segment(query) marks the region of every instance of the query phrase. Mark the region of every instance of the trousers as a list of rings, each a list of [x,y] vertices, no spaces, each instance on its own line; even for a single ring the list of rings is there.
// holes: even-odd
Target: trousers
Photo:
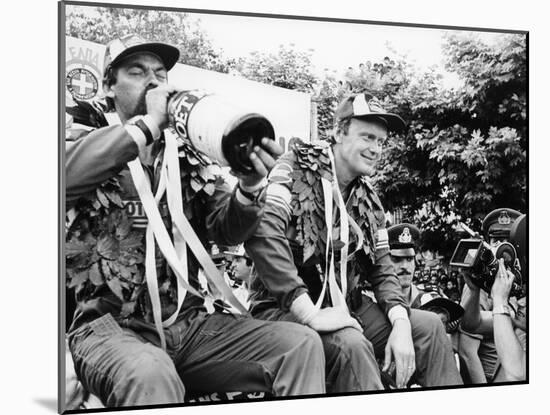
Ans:
[[[182,403],[187,389],[194,392],[228,392],[243,391],[268,392],[276,396],[287,396],[325,393],[324,374],[325,365],[322,343],[316,332],[299,324],[287,322],[265,322],[248,317],[219,313],[210,314],[202,313],[194,318],[177,321],[165,330],[167,350],[161,350],[154,336],[155,326],[139,320],[119,323],[109,314],[83,325],[69,335],[69,345],[78,377],[86,389],[99,397],[106,407],[119,407],[162,404]]]
[[[361,305],[354,313],[362,321],[364,329],[363,333],[351,328],[345,328],[329,333],[320,333],[325,353],[326,388],[328,393],[340,393],[356,391],[366,391],[383,389],[378,362],[384,359],[385,347],[392,328],[391,323],[378,305],[369,297],[363,296]],[[410,315],[411,329],[415,352],[416,370],[414,379],[423,386],[459,385],[463,383],[455,362],[452,347],[440,318],[434,313],[422,310],[412,309]],[[295,321],[292,314],[275,308],[268,308],[254,315],[257,319]]]
[[[357,329],[346,327],[330,333],[320,333],[325,355],[326,389],[328,393],[335,393],[382,390],[383,386],[372,343]],[[285,312],[277,308],[268,308],[254,314],[255,318],[270,320],[295,321],[294,316],[289,312]]]
[[[421,385],[426,387],[437,386],[462,385],[463,382],[457,367],[451,342],[446,333],[445,327],[436,313],[418,309],[411,309],[410,318],[412,337],[414,343],[416,371],[414,375],[416,381]],[[372,342],[377,359],[383,359],[385,347],[392,328],[391,324],[379,306],[369,296],[363,296],[361,305],[355,312],[362,321],[365,327],[364,334]]]

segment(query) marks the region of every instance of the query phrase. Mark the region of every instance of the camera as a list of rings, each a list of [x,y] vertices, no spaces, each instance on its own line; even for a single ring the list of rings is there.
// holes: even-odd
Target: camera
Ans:
[[[274,128],[268,119],[261,114],[247,109],[225,99],[219,95],[200,90],[187,90],[177,92],[169,98],[168,109],[170,125],[181,138],[190,140],[196,149],[202,152],[222,166],[230,166],[234,171],[244,174],[251,174],[254,170],[249,158],[254,146],[259,146],[262,138],[275,139]]]
[[[498,271],[499,264],[499,260],[503,258],[506,269],[512,272],[515,276],[510,296],[519,296],[522,292],[521,268],[516,249],[512,243],[508,242],[499,242],[493,246],[489,244],[479,237],[465,225],[461,224],[473,237],[469,239],[461,239],[458,243],[452,256],[449,264],[455,267],[467,269],[471,270],[471,278],[473,283],[482,289],[489,293],[493,284]]]

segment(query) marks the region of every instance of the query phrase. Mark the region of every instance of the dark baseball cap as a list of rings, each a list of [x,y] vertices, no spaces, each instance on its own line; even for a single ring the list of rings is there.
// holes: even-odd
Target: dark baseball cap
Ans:
[[[421,295],[419,301],[419,308],[424,310],[429,309],[433,307],[439,307],[445,309],[449,314],[449,321],[453,321],[457,320],[463,316],[464,312],[463,307],[456,303],[448,299],[443,297],[437,293],[432,291],[433,292],[428,292]]]
[[[341,101],[335,112],[335,117],[337,121],[348,118],[371,119],[375,119],[384,123],[390,131],[398,132],[404,130],[406,127],[405,121],[398,115],[386,112],[383,108],[378,99],[368,93],[361,93],[348,96]]]
[[[149,52],[154,54],[159,57],[165,66],[166,70],[170,70],[178,61],[180,53],[176,47],[168,44],[157,42],[148,42],[136,35],[131,34],[120,38],[115,39],[108,43],[105,51],[104,70],[109,66],[116,67],[124,59],[129,56],[139,52]]]
[[[249,258],[249,257],[242,244],[236,247],[236,248],[237,249],[224,251],[224,254],[228,256],[239,257]]]

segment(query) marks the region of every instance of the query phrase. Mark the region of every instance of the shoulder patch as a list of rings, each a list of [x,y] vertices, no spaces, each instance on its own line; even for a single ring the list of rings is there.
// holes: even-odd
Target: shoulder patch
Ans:
[[[387,229],[383,228],[385,229],[380,229],[377,231],[376,244],[376,250],[389,249],[389,241]]]

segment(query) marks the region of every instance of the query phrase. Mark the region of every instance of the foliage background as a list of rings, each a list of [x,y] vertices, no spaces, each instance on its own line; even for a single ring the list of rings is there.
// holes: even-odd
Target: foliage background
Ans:
[[[488,212],[499,207],[510,207],[526,213],[527,205],[527,36],[523,34],[502,34],[496,44],[486,44],[472,33],[448,34],[444,40],[443,48],[446,70],[457,74],[463,82],[463,88],[447,90],[443,87],[442,76],[434,68],[419,70],[397,51],[377,62],[366,61],[360,68],[349,68],[342,77],[326,72],[320,76],[312,64],[312,50],[302,50],[293,45],[282,45],[276,53],[258,51],[239,58],[228,58],[214,47],[206,32],[185,13],[109,8],[97,8],[93,15],[76,7],[67,16],[66,34],[95,42],[106,43],[113,38],[134,32],[147,39],[162,41],[176,45],[181,51],[180,62],[207,69],[236,74],[260,82],[309,93],[317,106],[318,138],[327,138],[331,135],[333,111],[338,100],[347,93],[369,91],[383,101],[388,110],[399,113],[410,124],[407,134],[389,137],[377,174],[373,179],[386,209],[395,213],[399,220],[417,223],[423,231],[422,247],[449,257],[459,237],[456,231],[458,221],[463,221],[475,230],[480,230],[481,221]],[[349,66],[343,61],[342,69]]]

